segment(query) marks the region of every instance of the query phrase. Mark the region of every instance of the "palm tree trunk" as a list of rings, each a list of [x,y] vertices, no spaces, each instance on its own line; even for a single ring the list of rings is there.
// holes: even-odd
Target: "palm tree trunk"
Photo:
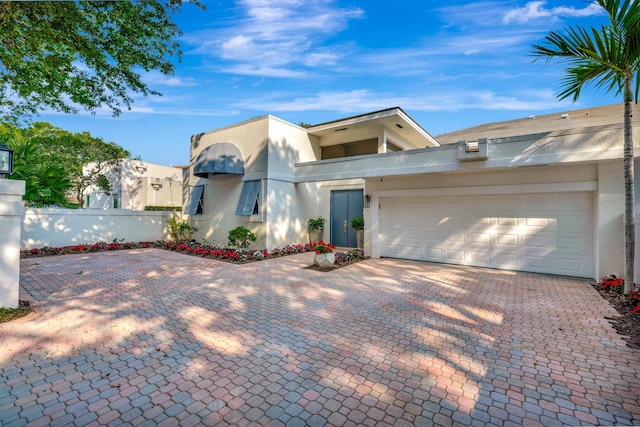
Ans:
[[[635,220],[634,210],[635,206],[634,173],[634,150],[632,128],[633,74],[627,74],[624,83],[624,170],[625,192],[625,277],[624,293],[626,293],[635,288],[634,281],[635,241]]]

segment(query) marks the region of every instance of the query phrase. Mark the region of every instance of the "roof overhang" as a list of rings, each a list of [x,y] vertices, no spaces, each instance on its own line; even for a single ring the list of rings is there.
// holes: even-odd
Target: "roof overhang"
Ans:
[[[194,166],[194,175],[200,177],[206,178],[210,175],[221,174],[227,174],[244,175],[244,160],[237,146],[231,143],[222,142],[214,144],[204,149],[197,157]]]
[[[414,143],[418,147],[436,147],[440,145],[434,137],[433,137],[399,107],[387,109],[319,124],[308,127],[307,132],[322,139],[331,139],[338,132],[346,134],[347,133],[356,132],[361,128],[379,125],[387,128],[403,138]]]

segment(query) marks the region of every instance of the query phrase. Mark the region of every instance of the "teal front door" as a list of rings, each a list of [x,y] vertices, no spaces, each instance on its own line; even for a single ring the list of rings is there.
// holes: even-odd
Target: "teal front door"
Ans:
[[[331,192],[331,198],[330,207],[331,211],[330,226],[330,230],[331,244],[340,247],[344,247],[353,248],[357,247],[356,234],[356,230],[351,227],[351,219],[356,216],[363,215],[363,207],[364,203],[363,196],[363,190],[335,190]]]

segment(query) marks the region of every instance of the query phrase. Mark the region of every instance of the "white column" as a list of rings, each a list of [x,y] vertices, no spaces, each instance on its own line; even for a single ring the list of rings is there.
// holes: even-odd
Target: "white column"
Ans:
[[[0,179],[0,295],[0,307],[9,308],[15,308],[19,305],[20,250],[21,238],[21,231],[24,209],[22,198],[25,192],[25,182],[16,180]]]

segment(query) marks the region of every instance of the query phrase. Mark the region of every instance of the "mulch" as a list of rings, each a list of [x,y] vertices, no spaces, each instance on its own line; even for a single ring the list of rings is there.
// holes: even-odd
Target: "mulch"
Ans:
[[[608,290],[596,282],[593,286],[600,294],[607,301],[618,311],[620,317],[607,317],[607,319],[626,342],[628,347],[636,349],[640,349],[640,313],[632,313],[632,309],[636,304],[626,298],[620,293],[613,290]]]

